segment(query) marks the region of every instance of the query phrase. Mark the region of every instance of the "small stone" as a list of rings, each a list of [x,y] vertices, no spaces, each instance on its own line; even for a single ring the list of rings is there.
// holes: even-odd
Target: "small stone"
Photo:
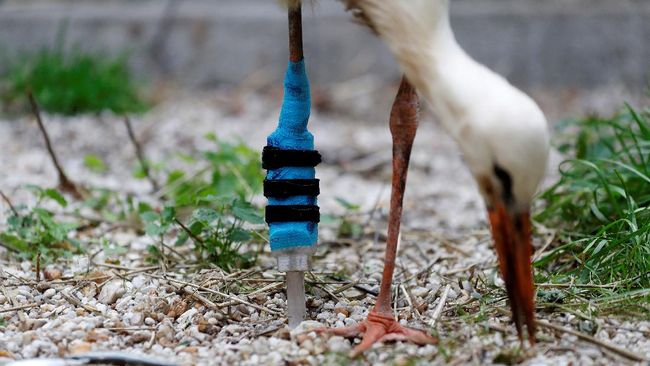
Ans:
[[[239,304],[237,307],[237,310],[241,312],[241,313],[246,315],[250,315],[251,313],[247,306],[243,304]]]
[[[201,317],[198,322],[197,328],[199,332],[211,335],[216,335],[221,329],[219,326],[212,324],[208,321],[205,318]]]
[[[338,336],[334,336],[336,337],[331,337],[327,342],[328,347],[332,352],[341,353],[347,353],[351,350],[351,346],[349,342],[342,337]]]
[[[150,334],[149,334],[145,332],[139,332],[130,336],[126,341],[127,345],[131,346],[135,344],[142,343],[147,341],[151,338]]]
[[[459,295],[457,291],[452,288],[451,287],[448,293],[448,299],[457,299]]]
[[[186,347],[183,349],[178,352],[180,353],[185,353],[192,354],[196,354],[198,351],[197,347],[189,346],[191,347]]]
[[[307,334],[303,333],[296,336],[296,341],[299,345],[303,346],[301,345],[312,338]]]
[[[323,326],[322,324],[316,321],[312,321],[308,320],[303,322],[293,331],[292,332],[293,335],[294,331],[297,333],[299,332],[303,332],[310,331],[317,328],[322,328]]]
[[[33,299],[33,295],[31,293],[30,289],[27,289],[23,287],[21,288],[19,288],[18,293],[23,296],[27,299]]]
[[[86,280],[92,281],[98,284],[100,284],[104,281],[109,277],[106,273],[98,271],[93,271],[88,273],[85,277]]]
[[[287,327],[283,327],[276,331],[273,335],[273,337],[280,338],[278,339],[290,340],[291,337],[289,329]]]
[[[138,312],[139,313],[134,313],[131,317],[131,322],[130,320],[131,325],[140,325],[142,324],[144,319],[144,315],[143,314]]]
[[[43,294],[43,297],[47,299],[51,298],[52,297],[56,294],[56,290],[52,288],[48,288]]]
[[[94,298],[97,294],[97,286],[93,286],[85,286],[82,288],[81,289],[81,293],[82,293],[84,297],[90,298]]]
[[[183,329],[192,323],[192,319],[194,316],[198,311],[194,308],[188,310],[178,317],[177,322]]]
[[[310,308],[317,308],[323,305],[324,301],[321,299],[313,298],[309,298],[307,301],[307,306]]]
[[[411,290],[412,295],[421,298],[423,298],[427,296],[430,290],[424,287],[419,287],[419,286]]]
[[[43,275],[45,279],[50,281],[60,279],[62,276],[62,272],[59,270],[55,268],[45,268],[47,269],[43,270]]]
[[[77,354],[86,353],[92,351],[92,345],[89,343],[83,341],[75,340],[69,345],[68,349],[70,354],[74,355]]]
[[[406,355],[402,355],[404,354],[400,355],[397,355],[397,356],[394,361],[394,365],[399,366],[406,366],[411,364],[411,358]]]
[[[229,324],[223,328],[224,331],[229,334],[234,335],[240,334],[246,331],[248,329],[238,324]]]
[[[185,301],[177,299],[172,304],[169,308],[166,315],[173,318],[176,318],[186,312],[188,305]]]
[[[104,304],[109,305],[115,303],[125,292],[122,282],[122,280],[112,280],[104,285],[98,297],[98,301]]]
[[[216,324],[221,320],[225,319],[226,317],[223,313],[210,311],[211,312],[206,313],[205,316],[211,324]]]
[[[47,282],[43,282],[43,281],[36,284],[35,288],[40,292],[42,293],[43,292],[50,288],[51,288],[51,284]]]
[[[106,314],[108,310],[108,306],[102,303],[97,303],[95,306],[101,313],[105,315]]]
[[[156,338],[160,340],[165,338],[172,339],[175,332],[173,328],[168,324],[164,324],[159,327],[157,332],[156,334]]]
[[[32,265],[30,261],[24,261],[20,263],[20,265],[21,269],[25,272],[30,272]]]
[[[343,307],[337,307],[334,309],[335,313],[342,314],[345,318],[349,317],[350,313],[349,310]]]
[[[266,294],[257,294],[253,297],[253,301],[259,305],[262,305],[266,303],[268,299]]]
[[[310,365],[311,363],[305,358],[298,358],[300,359],[289,360],[285,361],[285,365],[288,366],[299,366]]]
[[[47,322],[47,319],[28,319],[27,322],[27,328],[33,330],[43,327]]]
[[[321,320],[327,320],[331,318],[332,317],[332,313],[326,311],[319,313],[316,317],[316,319]]]
[[[106,334],[94,329],[93,329],[86,333],[86,334],[84,338],[85,341],[91,343],[104,342],[108,340],[109,336]]]
[[[133,287],[138,289],[143,287],[146,283],[147,282],[147,278],[144,276],[140,275],[133,278],[132,283]]]
[[[306,339],[302,342],[299,343],[302,349],[304,349],[308,351],[313,354],[314,352],[314,343],[312,339],[308,338],[309,339]]]

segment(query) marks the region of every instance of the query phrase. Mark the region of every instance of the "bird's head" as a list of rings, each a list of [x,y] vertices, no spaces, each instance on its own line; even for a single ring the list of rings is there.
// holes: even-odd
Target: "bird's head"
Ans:
[[[529,105],[528,112],[519,114],[527,118],[511,118],[516,116],[503,116],[493,123],[486,122],[473,127],[472,132],[475,136],[463,148],[470,167],[477,181],[488,210],[488,214],[499,262],[499,267],[505,282],[516,327],[523,340],[522,325],[526,325],[530,342],[534,343],[534,292],[531,261],[532,252],[530,210],[532,200],[545,173],[549,148],[549,139],[546,120],[534,103]]]

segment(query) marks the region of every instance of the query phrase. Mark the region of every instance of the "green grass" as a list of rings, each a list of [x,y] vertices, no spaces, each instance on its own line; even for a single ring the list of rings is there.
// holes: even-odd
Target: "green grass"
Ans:
[[[263,177],[260,152],[253,150],[242,142],[225,142],[212,135],[205,136],[214,143],[212,148],[189,155],[180,155],[180,165],[171,169],[166,162],[154,164],[158,176],[167,176],[155,199],[110,190],[105,188],[89,187],[89,196],[82,201],[70,205],[57,190],[30,186],[31,191],[35,194],[37,203],[31,209],[20,204],[7,211],[7,220],[0,228],[0,244],[21,258],[47,262],[83,251],[82,245],[74,239],[76,227],[106,225],[134,230],[149,235],[155,242],[148,247],[147,261],[152,262],[196,264],[200,267],[217,267],[229,271],[254,265],[265,240],[262,211],[249,203],[253,195],[261,192]],[[87,170],[104,174],[107,166],[98,156],[88,155],[84,160]],[[102,243],[105,253],[118,254],[126,249],[114,245],[104,237],[95,237],[90,242]],[[43,204],[47,200],[56,202],[61,209],[56,212],[46,209]],[[62,222],[60,212],[75,219],[77,223]],[[188,255],[178,256],[177,249]]]
[[[598,285],[597,297],[608,298],[626,293],[629,298],[649,298],[650,278],[650,114],[648,110],[638,112],[629,107],[612,118],[601,118],[595,117],[565,122],[564,129],[573,131],[571,140],[560,145],[559,150],[571,157],[560,165],[560,180],[540,196],[546,205],[536,217],[537,221],[549,227],[558,229],[557,245],[535,263],[545,281],[556,283],[575,283],[585,285]]]
[[[43,202],[50,200],[62,207],[67,207],[67,201],[56,189],[45,189],[34,186],[28,186],[36,194],[37,202],[33,207],[20,206],[14,207],[15,211],[11,211],[6,222],[6,230],[0,233],[0,240],[4,246],[17,253],[21,258],[48,263],[61,256],[68,256],[81,250],[79,243],[68,235],[71,231],[77,228],[77,223],[59,221],[53,212],[43,207]]]
[[[147,104],[139,97],[134,83],[128,71],[125,57],[107,58],[100,55],[91,55],[76,51],[65,53],[61,51],[45,49],[35,54],[21,57],[9,70],[3,79],[2,97],[7,110],[25,109],[26,103],[25,92],[30,89],[42,108],[49,112],[67,115],[90,112],[95,113],[108,110],[121,114],[131,112],[140,112],[146,110]]]
[[[226,271],[253,266],[258,256],[256,251],[246,249],[246,245],[259,242],[263,235],[249,225],[264,224],[260,209],[252,206],[249,202],[253,195],[261,191],[263,178],[260,153],[250,148],[242,142],[233,143],[220,140],[212,133],[205,137],[214,144],[214,148],[194,155],[183,155],[184,169],[172,169],[166,171],[167,179],[162,189],[165,208],[159,212],[152,210],[140,210],[140,214],[146,233],[160,244],[164,243],[166,236],[175,236],[173,244],[176,247],[191,243],[194,254],[194,261],[204,266],[217,266]],[[155,262],[163,259],[164,245],[153,245],[149,247],[150,260]],[[164,164],[155,164],[159,169],[166,170]]]
[[[206,139],[214,144],[214,148],[194,155],[186,155],[180,156],[188,169],[169,170],[165,172],[167,176],[163,191],[174,206],[192,206],[209,196],[236,197],[242,200],[248,199],[255,194],[261,191],[264,176],[261,166],[261,157],[259,152],[252,149],[241,141],[231,142],[225,141],[212,134],[207,134]],[[141,178],[140,169],[136,173],[136,177]],[[158,164],[159,169],[165,170],[165,167]]]

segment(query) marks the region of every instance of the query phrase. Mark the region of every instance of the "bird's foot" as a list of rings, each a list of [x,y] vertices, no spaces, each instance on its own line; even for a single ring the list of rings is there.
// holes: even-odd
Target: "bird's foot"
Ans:
[[[368,315],[367,319],[360,323],[351,327],[335,328],[324,328],[316,329],[316,333],[325,333],[337,335],[348,338],[355,337],[360,334],[364,334],[361,343],[354,348],[350,355],[353,358],[359,355],[372,346],[375,342],[406,341],[421,345],[430,344],[437,344],[438,340],[432,336],[422,331],[406,327],[398,323],[392,315],[380,313],[372,309]]]

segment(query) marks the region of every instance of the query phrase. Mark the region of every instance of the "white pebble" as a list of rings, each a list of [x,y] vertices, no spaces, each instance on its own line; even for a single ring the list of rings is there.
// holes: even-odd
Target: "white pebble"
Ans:
[[[43,294],[43,297],[47,299],[51,298],[56,294],[56,290],[52,288],[48,288]]]
[[[98,297],[98,301],[104,304],[109,305],[114,303],[123,295],[125,291],[121,280],[112,280],[104,285]]]

